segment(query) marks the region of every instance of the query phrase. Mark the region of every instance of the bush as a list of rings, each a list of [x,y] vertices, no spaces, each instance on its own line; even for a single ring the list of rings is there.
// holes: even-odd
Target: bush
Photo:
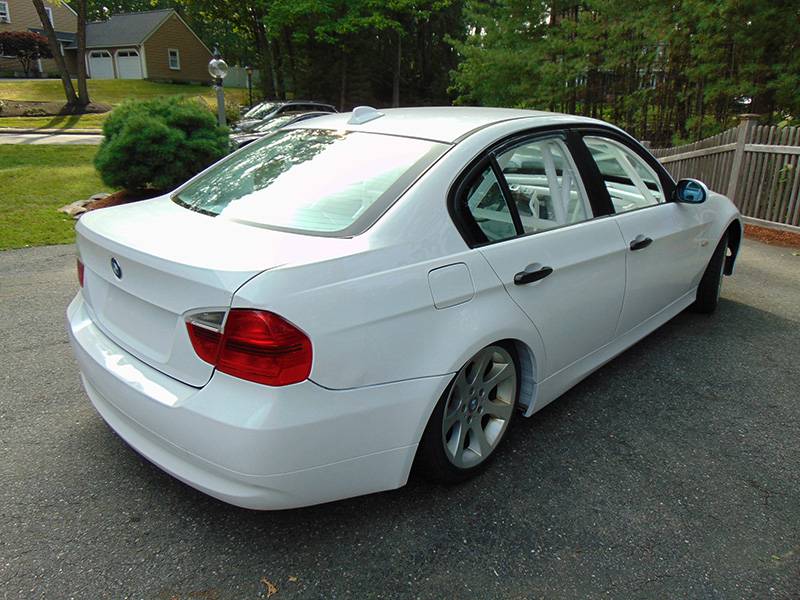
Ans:
[[[26,76],[30,74],[37,60],[41,58],[51,58],[52,55],[47,38],[40,34],[29,31],[6,31],[0,33],[0,56],[15,57],[19,60]]]
[[[106,185],[137,191],[148,189],[165,190],[173,189],[226,154],[229,149],[228,130],[218,126],[215,117],[202,103],[189,99],[172,97],[141,101],[127,101],[114,110],[103,125],[104,139],[93,162]]]

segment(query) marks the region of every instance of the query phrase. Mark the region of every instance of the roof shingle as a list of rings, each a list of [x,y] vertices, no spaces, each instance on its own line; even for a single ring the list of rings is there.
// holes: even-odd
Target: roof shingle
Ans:
[[[108,20],[87,23],[86,32],[86,48],[99,47],[109,47],[132,46],[138,45],[167,18],[175,9],[162,9],[158,10],[119,14],[111,16]]]

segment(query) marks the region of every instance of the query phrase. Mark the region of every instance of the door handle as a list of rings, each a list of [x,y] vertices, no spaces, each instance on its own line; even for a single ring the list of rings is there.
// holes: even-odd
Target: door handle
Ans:
[[[525,270],[515,273],[514,280],[515,285],[522,285],[541,280],[549,275],[553,272],[553,268],[546,266],[542,266],[538,263],[536,263],[526,266]]]
[[[643,249],[650,245],[653,241],[652,239],[641,234],[639,234],[630,244],[630,249],[633,251]]]

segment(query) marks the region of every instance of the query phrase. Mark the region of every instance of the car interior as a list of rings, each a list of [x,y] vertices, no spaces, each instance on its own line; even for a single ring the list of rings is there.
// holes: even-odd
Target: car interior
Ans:
[[[657,177],[650,167],[629,149],[611,140],[588,136],[583,139],[597,165],[617,213],[653,205],[663,202],[664,195]]]
[[[587,220],[592,214],[587,194],[566,146],[559,137],[526,143],[496,157],[520,218],[525,233],[533,233]],[[586,136],[584,140],[597,165],[617,213],[662,203],[664,195],[656,174],[642,159],[620,144],[604,138]],[[490,167],[485,170],[472,185],[467,196],[468,209],[489,242],[515,237],[516,233],[512,217],[502,193],[500,185]]]
[[[515,148],[496,158],[504,175],[522,223],[524,233],[532,233],[586,220],[591,213],[587,197],[564,143],[559,139],[546,139],[533,142]],[[487,169],[472,186],[467,201],[469,210],[489,241],[495,241],[516,235],[511,215],[506,205],[499,185],[491,169]]]

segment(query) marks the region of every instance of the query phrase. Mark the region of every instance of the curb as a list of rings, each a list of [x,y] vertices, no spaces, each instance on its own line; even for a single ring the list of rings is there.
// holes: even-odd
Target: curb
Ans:
[[[57,135],[102,135],[102,129],[42,129],[20,128],[6,128],[0,127],[0,134],[34,134]]]
[[[742,215],[741,220],[746,224],[757,226],[772,230],[785,231],[797,234],[800,234],[800,226],[797,226],[759,219],[759,218],[750,217]]]

